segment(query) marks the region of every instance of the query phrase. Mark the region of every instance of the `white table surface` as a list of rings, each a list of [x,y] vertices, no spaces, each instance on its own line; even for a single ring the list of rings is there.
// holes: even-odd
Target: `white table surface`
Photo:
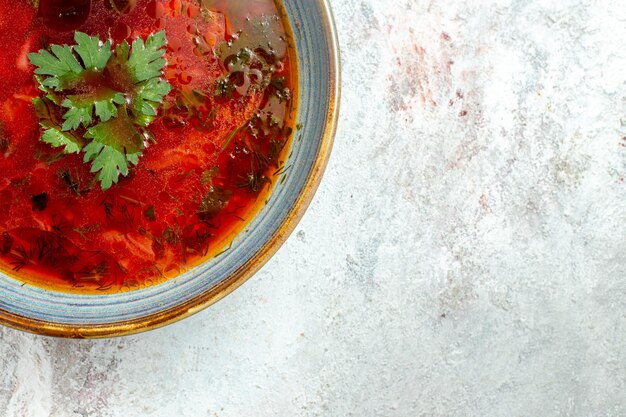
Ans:
[[[486,0],[482,1],[402,0],[332,0],[340,36],[344,77],[341,120],[329,168],[313,204],[293,236],[265,268],[240,289],[211,309],[167,328],[128,338],[97,341],[54,340],[0,328],[0,417],[88,417],[391,416],[626,416],[626,119],[626,9],[622,0]]]

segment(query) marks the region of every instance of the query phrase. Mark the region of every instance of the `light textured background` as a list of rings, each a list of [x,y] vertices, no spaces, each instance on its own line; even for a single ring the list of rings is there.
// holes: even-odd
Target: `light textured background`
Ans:
[[[74,341],[49,339],[0,329],[0,416],[5,417],[151,416],[166,417],[312,416],[625,416],[626,412],[626,137],[626,9],[622,0],[487,0],[483,1],[401,0],[332,0],[340,35],[344,73],[341,120],[333,156],[317,197],[296,232],[273,260],[241,289],[211,309],[178,324],[143,335],[108,341]]]

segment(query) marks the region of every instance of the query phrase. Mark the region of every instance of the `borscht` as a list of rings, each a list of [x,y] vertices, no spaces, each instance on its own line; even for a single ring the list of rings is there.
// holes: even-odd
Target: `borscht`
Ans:
[[[0,235],[0,270],[26,284],[54,290],[91,294],[136,290],[168,280],[223,252],[264,205],[274,185],[281,182],[289,167],[284,165],[292,136],[296,130],[297,61],[282,6],[273,0],[14,0],[0,10]]]

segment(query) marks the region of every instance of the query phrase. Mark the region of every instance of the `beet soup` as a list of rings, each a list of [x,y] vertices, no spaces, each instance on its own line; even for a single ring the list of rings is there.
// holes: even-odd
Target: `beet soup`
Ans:
[[[0,9],[0,246],[0,270],[28,284],[64,292],[97,293],[127,291],[153,285],[176,276],[223,251],[266,201],[269,193],[286,169],[283,162],[295,127],[297,66],[289,29],[280,5],[271,0],[235,1],[217,0],[128,1],[118,0],[14,0]]]

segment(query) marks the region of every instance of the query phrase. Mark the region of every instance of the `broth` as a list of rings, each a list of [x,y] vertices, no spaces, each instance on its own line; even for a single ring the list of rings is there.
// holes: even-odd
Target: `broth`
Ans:
[[[26,283],[55,290],[86,293],[116,292],[141,288],[170,279],[226,249],[228,245],[260,208],[283,170],[282,161],[294,129],[297,66],[288,31],[279,6],[272,0],[235,1],[215,0],[96,0],[90,1],[41,0],[37,2],[22,0],[7,2],[0,10],[0,219],[0,269]],[[165,30],[166,37],[164,79],[172,85],[149,129],[152,135],[138,163],[111,188],[104,191],[80,153],[67,154],[41,141],[42,132],[32,99],[43,96],[34,77],[28,54],[56,45],[73,45],[75,30],[118,44]],[[98,83],[122,83],[116,73],[107,72]]]

